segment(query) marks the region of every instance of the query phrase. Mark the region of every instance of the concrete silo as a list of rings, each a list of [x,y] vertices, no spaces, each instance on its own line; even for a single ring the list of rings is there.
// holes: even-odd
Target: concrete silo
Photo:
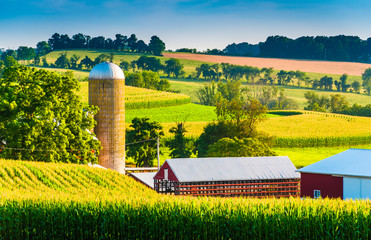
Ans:
[[[104,62],[95,66],[91,71],[89,75],[89,104],[94,105],[99,107],[99,111],[94,117],[97,122],[97,124],[94,131],[97,137],[101,142],[102,148],[98,157],[99,163],[101,166],[115,170],[121,173],[125,173],[125,93],[125,77],[123,72],[119,66],[109,62]]]

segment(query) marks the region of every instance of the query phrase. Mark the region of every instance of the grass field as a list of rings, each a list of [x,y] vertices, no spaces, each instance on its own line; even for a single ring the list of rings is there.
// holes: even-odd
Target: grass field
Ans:
[[[371,149],[371,144],[366,145],[360,145],[348,147],[330,147],[308,148],[273,148],[272,150],[276,152],[280,156],[288,156],[297,168],[300,168],[314,163],[344,151],[350,148]]]

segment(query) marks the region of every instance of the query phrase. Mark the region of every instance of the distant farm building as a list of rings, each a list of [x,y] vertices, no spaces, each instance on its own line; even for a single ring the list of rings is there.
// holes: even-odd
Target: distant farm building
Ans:
[[[234,196],[257,197],[295,197],[299,196],[300,175],[288,157],[237,157],[233,158],[201,158],[171,159],[166,161],[154,177],[154,189],[160,193],[169,193],[177,195],[210,196],[219,196],[230,197]]]
[[[371,199],[371,150],[357,149],[350,149],[305,167],[298,170],[301,174],[301,197],[311,197],[313,198],[324,197],[347,199]]]

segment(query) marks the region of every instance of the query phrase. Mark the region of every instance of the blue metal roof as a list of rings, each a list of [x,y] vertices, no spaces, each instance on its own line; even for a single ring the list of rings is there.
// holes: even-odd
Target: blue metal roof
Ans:
[[[335,175],[348,176],[371,177],[371,150],[365,149],[350,149],[345,151],[325,159],[305,167],[296,171],[303,173],[328,174]]]
[[[214,181],[254,180],[273,179],[285,179],[300,178],[300,174],[296,172],[296,168],[287,156],[276,156],[272,157],[239,157],[217,158],[203,158],[171,159],[167,160],[170,167],[180,182],[191,182]]]

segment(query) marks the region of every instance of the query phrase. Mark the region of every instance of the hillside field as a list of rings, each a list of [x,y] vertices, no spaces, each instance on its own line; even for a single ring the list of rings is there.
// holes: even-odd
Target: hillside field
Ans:
[[[344,201],[337,199],[268,199],[222,198],[161,195],[128,177],[113,171],[72,164],[41,163],[22,161],[0,160],[0,235],[5,239],[136,239],[225,239],[308,238],[345,238],[350,239],[367,238],[371,237],[371,201]]]
[[[342,139],[353,136],[364,136],[368,135],[370,127],[368,120],[359,122],[349,121],[345,116],[344,118],[331,115],[321,115],[306,114],[296,116],[272,118],[272,116],[260,125],[260,129],[272,135],[285,138],[293,139],[295,142],[298,137],[302,139],[315,137],[322,138],[329,138],[334,137],[338,139]],[[148,117],[153,121],[159,121],[164,127],[164,132],[167,137],[171,136],[168,131],[171,127],[175,126],[175,122],[181,122],[186,121],[188,136],[198,136],[202,131],[207,121],[213,121],[216,117],[213,107],[204,106],[192,104],[182,104],[177,106],[172,106],[168,108],[154,108],[139,110],[133,110],[127,109],[126,114],[126,122],[129,123],[135,117]],[[288,155],[297,166],[305,165],[322,159],[330,155],[329,153],[337,153],[345,150],[347,146],[339,147],[299,148],[275,148],[280,155]],[[345,93],[341,93],[333,91],[323,91],[287,86],[285,86],[285,92],[287,96],[296,100],[299,104],[299,109],[303,109],[306,104],[306,100],[303,95],[307,91],[314,91],[320,95],[340,94],[346,97],[351,104],[357,103],[362,105],[371,104],[371,97],[363,94]],[[191,97],[192,102],[198,102],[195,92],[206,83],[203,79],[196,80],[192,79],[174,79],[170,78],[171,88]],[[114,61],[117,65],[122,60],[132,61],[138,59],[141,55],[119,52],[114,52],[115,56]],[[93,59],[103,52],[108,53],[113,51],[97,51],[76,50],[67,52],[69,56],[76,54],[82,57],[86,55]],[[205,62],[191,59],[181,59],[187,73],[194,71],[197,66]],[[81,95],[86,103],[88,100],[88,82],[81,82]],[[47,54],[48,62],[55,61],[62,51],[58,51]],[[88,75],[88,71],[73,71],[75,75],[80,79],[86,79]],[[320,79],[325,73],[314,73],[307,72],[308,77]],[[361,76],[349,75],[349,82],[356,80],[361,81]],[[165,148],[161,157],[161,162],[165,161],[169,153]],[[336,74],[331,74],[327,71],[327,75],[332,77],[337,80],[343,72],[339,72]],[[368,145],[353,144],[349,144],[349,146],[363,147],[368,148]],[[49,69],[65,73],[66,69]],[[261,86],[256,85],[255,88],[258,93]],[[169,58],[161,57],[162,63]],[[244,86],[251,88],[249,84],[244,83]],[[127,91],[127,97],[129,97],[131,90]],[[300,63],[306,62],[304,61],[297,61]],[[275,59],[265,59],[272,61]]]
[[[226,56],[214,55],[198,54],[180,53],[175,53],[167,52],[163,53],[164,57],[170,58],[174,58],[191,60],[195,60],[204,62],[221,63],[227,63],[239,65],[244,65],[257,67],[261,68],[266,67],[272,67],[277,70],[295,71],[298,70],[305,72],[332,74],[340,75],[345,73],[351,75],[360,76],[364,71],[366,69],[371,67],[371,64],[348,62],[323,61],[307,60],[291,60],[287,59],[267,58],[241,57]]]
[[[361,75],[365,68],[371,67],[371,64],[340,62],[307,61],[299,60],[286,60],[278,59],[254,58],[254,61],[261,61],[264,63],[261,67],[275,67],[275,73],[283,68],[274,66],[274,63],[282,61],[288,64],[283,66],[290,66],[292,61],[295,68],[291,70],[300,70],[306,72],[311,79],[319,79],[325,75],[331,77],[335,80],[339,80],[340,76],[344,73],[349,73],[348,84],[350,84],[354,81],[362,82]],[[238,59],[230,62],[239,61],[243,64],[251,65],[248,57],[236,57],[220,56],[193,54],[174,53],[164,53],[164,57],[158,57],[164,64],[171,56],[178,57],[181,62],[184,66],[184,70],[187,76],[196,70],[194,69],[203,63],[214,63],[211,61],[202,61],[210,57],[211,60],[216,57],[219,59]],[[297,101],[299,105],[299,109],[303,109],[306,103],[304,96],[304,92],[309,91],[314,91],[322,95],[340,94],[346,96],[347,100],[352,104],[357,103],[363,105],[371,103],[371,97],[363,94],[347,93],[341,93],[334,91],[327,91],[315,90],[304,88],[300,88],[289,86],[283,86],[288,97]],[[105,53],[115,53],[113,63],[119,64],[123,60],[130,61],[137,60],[142,54],[122,52],[118,51],[96,50],[71,50],[67,51],[54,51],[46,55],[48,63],[55,62],[61,53],[66,52],[69,58],[74,54],[83,58],[88,55],[92,60],[100,54]],[[191,97],[192,102],[196,103],[199,101],[195,94],[197,90],[210,81],[190,79],[173,79],[169,78],[172,90],[177,90]],[[86,80],[90,72],[84,71],[73,70],[76,78],[82,80]],[[316,71],[306,71],[304,67],[311,64],[322,66]],[[64,69],[47,68],[51,70],[63,72],[68,71]],[[357,75],[353,71],[346,72],[347,69],[358,69]],[[337,72],[333,71],[334,66],[338,69],[342,69]],[[166,74],[161,73],[161,77],[166,77]],[[324,68],[324,71],[319,71]]]

